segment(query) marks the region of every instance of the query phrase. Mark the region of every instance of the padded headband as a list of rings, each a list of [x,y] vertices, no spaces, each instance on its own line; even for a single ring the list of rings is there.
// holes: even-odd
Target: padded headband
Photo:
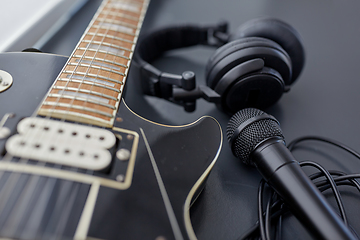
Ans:
[[[202,27],[195,25],[184,25],[173,27],[169,27],[157,30],[153,32],[142,38],[138,45],[137,54],[135,57],[138,62],[142,65],[153,61],[157,58],[161,56],[164,52],[175,49],[199,45],[217,46],[225,44],[224,40],[220,39],[215,36],[219,33],[226,34],[227,30],[227,22],[222,22],[216,25]]]

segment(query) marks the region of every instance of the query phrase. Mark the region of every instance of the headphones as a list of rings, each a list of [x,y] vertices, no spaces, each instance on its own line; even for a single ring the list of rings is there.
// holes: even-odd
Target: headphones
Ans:
[[[144,93],[151,96],[159,97],[183,106],[186,112],[195,111],[197,99],[201,98],[214,103],[226,113],[232,114],[243,108],[251,107],[265,109],[279,100],[283,93],[289,91],[291,86],[300,74],[304,65],[305,57],[304,48],[299,35],[295,29],[286,23],[277,19],[261,18],[247,22],[239,28],[235,34],[227,34],[228,22],[223,22],[210,26],[202,26],[190,25],[169,27],[155,31],[147,35],[140,41],[134,58],[140,66],[142,88]],[[219,47],[208,61],[206,68],[206,86],[196,86],[194,72],[188,70],[181,75],[163,72],[151,65],[150,63],[167,51],[196,45],[203,45]]]

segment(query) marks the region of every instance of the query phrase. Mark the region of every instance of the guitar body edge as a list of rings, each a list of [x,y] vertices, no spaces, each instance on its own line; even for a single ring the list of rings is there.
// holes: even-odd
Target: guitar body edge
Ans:
[[[117,149],[113,151],[113,163],[110,170],[105,173],[99,173],[97,177],[101,177],[107,180],[115,179],[119,176],[115,170],[119,166],[124,164],[116,158],[116,153],[129,140],[136,151],[132,152],[134,158],[133,167],[131,160],[126,165],[126,178],[129,183],[123,190],[116,190],[111,187],[100,185],[92,211],[92,218],[88,225],[87,237],[102,239],[138,239],[144,236],[150,239],[161,237],[168,239],[196,239],[190,220],[189,209],[193,201],[201,191],[205,181],[216,161],[219,155],[223,139],[221,128],[218,122],[212,117],[203,117],[193,123],[182,126],[168,126],[152,122],[141,117],[132,111],[123,101],[120,106],[112,132],[119,137]],[[15,113],[5,121],[4,126],[11,130],[11,135],[16,133],[16,126],[20,119],[31,116],[68,58],[56,55],[33,53],[5,53],[0,55],[0,69],[9,72],[15,81],[10,88],[0,94],[0,119],[8,114]],[[79,193],[87,195],[93,185],[83,188]],[[0,150],[4,152],[6,139],[0,139]],[[75,234],[76,227],[69,227],[68,235]],[[86,205],[89,197],[85,197],[78,205]],[[5,225],[1,226],[2,216],[0,210],[0,236]],[[82,215],[80,211],[73,219],[81,220]],[[59,183],[59,189],[63,189],[64,183]],[[13,236],[21,239],[22,234]],[[2,186],[0,177],[0,192]],[[29,224],[24,221],[23,225]],[[39,234],[33,237],[38,238]]]

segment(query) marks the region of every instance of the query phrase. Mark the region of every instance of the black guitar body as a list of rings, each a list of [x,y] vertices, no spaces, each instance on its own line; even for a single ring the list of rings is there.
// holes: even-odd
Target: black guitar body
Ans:
[[[0,69],[11,74],[14,81],[11,87],[0,94],[0,121],[3,126],[11,130],[11,134],[0,140],[0,238],[21,239],[155,239],[159,240],[180,239],[196,239],[191,226],[189,208],[199,193],[218,156],[222,143],[222,133],[218,122],[210,117],[204,117],[193,123],[183,126],[167,126],[154,123],[142,118],[130,110],[123,101],[120,106],[114,126],[111,130],[117,138],[116,146],[111,149],[112,159],[110,166],[100,171],[93,171],[50,163],[44,163],[32,159],[26,160],[8,156],[5,145],[8,138],[17,133],[16,127],[19,121],[33,114],[66,61],[67,57],[38,53],[0,53]]]

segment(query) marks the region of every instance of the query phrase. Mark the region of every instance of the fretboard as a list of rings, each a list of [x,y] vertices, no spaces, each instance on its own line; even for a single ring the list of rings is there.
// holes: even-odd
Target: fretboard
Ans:
[[[38,115],[106,127],[112,127],[121,99],[133,53],[138,36],[149,1],[150,0],[105,0],[102,4],[83,35],[77,46],[44,99],[37,112]]]

